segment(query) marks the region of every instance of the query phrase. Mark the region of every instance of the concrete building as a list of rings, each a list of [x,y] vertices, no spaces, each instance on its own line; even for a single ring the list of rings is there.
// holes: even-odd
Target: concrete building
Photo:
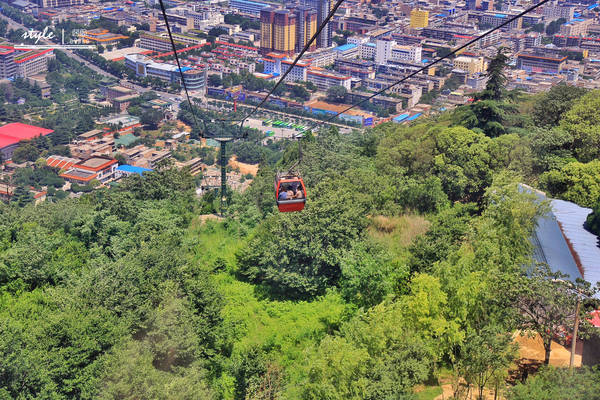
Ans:
[[[335,73],[330,72],[325,70],[316,69],[312,69],[307,72],[307,81],[314,83],[320,90],[325,91],[333,86],[342,86],[349,90],[351,89],[351,77]]]
[[[392,58],[392,47],[396,45],[396,43],[394,40],[387,38],[377,39],[375,54],[375,62],[380,65],[387,64],[388,60]]]
[[[316,10],[317,14],[317,27],[321,26],[326,19],[333,5],[331,0],[304,0],[304,5]],[[332,46],[332,25],[330,20],[329,23],[326,25],[317,38],[317,46],[321,48],[327,48]]]
[[[424,28],[428,26],[429,22],[429,11],[425,10],[413,9],[410,14],[410,28]]]
[[[566,56],[562,57],[545,57],[527,53],[521,53],[517,55],[517,68],[530,72],[557,74],[564,69],[567,58]]]
[[[557,1],[555,1],[550,4],[547,4],[544,6],[543,13],[546,21],[549,22],[562,18],[568,21],[572,20],[574,17],[575,6],[568,4],[563,4],[559,5]]]
[[[375,43],[367,42],[365,43],[361,43],[359,46],[359,57],[363,59],[374,59],[376,54],[376,51],[377,47]]]
[[[286,81],[307,81],[307,75],[309,70],[310,64],[302,61],[299,61],[293,68],[286,78]],[[281,72],[282,74],[286,73],[291,66],[293,62],[289,60],[282,60],[281,65]]]
[[[106,29],[98,28],[96,29],[88,30],[80,36],[84,44],[88,44],[90,43],[105,46],[103,47],[117,45],[121,40],[129,38],[126,36],[112,33]]]
[[[262,9],[268,8],[272,6],[272,4],[257,1],[243,0],[229,0],[229,7],[237,10],[240,12],[254,15],[258,16]]]
[[[27,78],[47,71],[48,58],[55,56],[52,49],[40,50],[16,49],[12,46],[0,45],[0,79],[21,78]]]
[[[391,53],[391,60],[412,62],[416,63],[420,63],[422,58],[422,47],[418,46],[402,46],[396,45],[392,46]]]
[[[144,77],[154,77],[172,83],[181,83],[181,73],[176,65],[168,63],[160,63],[156,62],[150,58],[140,54],[131,54],[125,56],[125,65],[129,68],[135,71],[137,76]],[[194,68],[185,66],[181,68],[187,86],[189,90],[204,90],[206,86],[207,78],[206,79],[207,68]]]
[[[48,59],[53,56],[53,49],[47,49],[45,50],[41,50],[26,52],[15,57],[14,61],[16,65],[16,77],[25,78],[45,72],[48,70]]]
[[[454,69],[457,69],[468,72],[470,74],[481,73],[485,71],[485,62],[483,57],[472,57],[460,56],[454,59],[453,64]]]
[[[108,181],[114,178],[115,171],[118,166],[117,160],[104,156],[93,156],[77,163],[64,173],[59,176],[73,183],[84,185],[88,184],[93,180],[97,180],[103,183]]]
[[[0,48],[0,79],[13,78],[16,74],[16,65],[14,62],[14,55],[15,51],[14,48]]]
[[[303,6],[299,6],[294,10],[296,17],[296,46],[295,51],[300,52],[308,43],[317,30],[317,12],[309,7]],[[317,41],[316,39],[307,51],[314,51],[317,47]]]
[[[172,45],[169,38],[158,34],[142,33],[140,37],[140,47],[146,49],[159,52],[167,52],[172,51]],[[184,42],[174,39],[175,45],[185,46]]]
[[[42,8],[59,8],[66,7],[79,6],[84,5],[85,1],[83,0],[33,0],[37,5]]]
[[[568,36],[586,36],[587,34],[588,27],[592,24],[593,20],[577,18],[567,22],[560,27],[560,34]]]
[[[296,16],[290,10],[278,10],[271,8],[261,10],[260,14],[261,28],[261,52],[264,54],[274,51],[291,56],[296,51]]]

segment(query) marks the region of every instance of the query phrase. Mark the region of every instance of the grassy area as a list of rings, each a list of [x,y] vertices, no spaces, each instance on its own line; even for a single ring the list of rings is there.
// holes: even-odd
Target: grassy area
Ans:
[[[392,217],[380,216],[373,216],[370,220],[370,225],[368,229],[369,234],[374,240],[388,248],[391,253],[397,257],[402,257],[407,254],[407,248],[416,237],[427,232],[430,224],[423,216],[406,214],[401,216]]]
[[[327,332],[338,326],[347,306],[339,294],[333,291],[324,296],[313,301],[280,301],[272,300],[262,294],[260,287],[240,280],[236,277],[236,252],[242,248],[243,241],[233,233],[227,230],[224,223],[213,221],[201,222],[197,220],[192,223],[189,236],[198,241],[194,251],[193,262],[199,265],[224,265],[226,269],[215,274],[214,278],[225,301],[223,312],[226,326],[234,332],[235,342],[233,351],[243,351],[253,347],[260,347],[273,350],[275,358],[284,365],[291,363],[300,356],[305,347]]]
[[[434,386],[432,387],[426,387],[422,390],[417,392],[416,394],[417,396],[417,400],[433,400],[442,394],[442,388],[439,386]]]

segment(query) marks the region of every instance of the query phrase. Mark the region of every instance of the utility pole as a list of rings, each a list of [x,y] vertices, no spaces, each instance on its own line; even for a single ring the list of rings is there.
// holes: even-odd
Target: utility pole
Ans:
[[[220,153],[221,175],[221,181],[220,212],[222,217],[224,213],[226,194],[226,168],[227,164],[226,155],[226,146],[227,142],[234,140],[230,137],[228,138],[212,138],[220,143]]]
[[[572,370],[573,369],[577,338],[578,332],[579,319],[581,300],[578,292],[577,297],[577,298],[575,318],[573,332],[571,347],[570,361],[569,365],[569,369]]]

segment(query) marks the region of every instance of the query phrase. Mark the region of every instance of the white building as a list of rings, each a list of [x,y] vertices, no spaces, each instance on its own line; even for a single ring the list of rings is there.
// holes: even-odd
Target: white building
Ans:
[[[418,46],[403,46],[397,45],[392,47],[391,52],[391,60],[414,62],[415,63],[420,63],[422,59],[422,47]]]
[[[377,48],[375,43],[367,42],[359,45],[359,57],[363,59],[374,59],[376,54],[376,50]]]
[[[285,81],[307,81],[308,70],[311,65],[305,62],[299,61],[287,76]],[[281,72],[282,74],[286,73],[291,66],[293,62],[288,60],[283,60],[281,63]]]
[[[396,43],[394,40],[387,38],[381,38],[376,40],[376,45],[375,62],[379,65],[383,65],[387,64],[388,60],[392,58],[392,47],[396,45]]]
[[[333,86],[342,86],[349,90],[351,89],[351,77],[338,74],[323,70],[309,70],[307,74],[307,80],[315,84],[320,90],[325,91]]]

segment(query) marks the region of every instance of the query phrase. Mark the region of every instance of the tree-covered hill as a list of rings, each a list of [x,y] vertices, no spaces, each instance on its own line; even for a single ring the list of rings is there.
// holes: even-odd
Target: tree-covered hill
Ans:
[[[600,188],[595,141],[597,91],[586,94],[559,85],[547,93],[534,96],[501,93],[484,99],[489,110],[502,110],[502,132],[484,120],[501,114],[485,111],[479,102],[410,126],[390,124],[346,135],[328,129],[303,138],[301,170],[307,186],[308,203],[303,213],[277,213],[273,193],[274,168],[283,169],[298,161],[298,144],[287,146],[275,168],[265,161],[247,191],[231,195],[224,220],[202,222],[199,215],[209,198],[196,199],[193,178],[184,171],[163,169],[124,181],[116,188],[96,190],[79,198],[28,206],[0,205],[0,399],[413,399],[417,385],[437,386],[439,377],[456,383],[456,397],[465,396],[466,383],[477,394],[484,388],[497,390],[508,399],[539,398],[561,373],[548,370],[512,389],[504,382],[516,356],[511,334],[517,329],[533,329],[548,341],[560,324],[569,324],[576,302],[557,275],[532,264],[530,236],[537,218],[546,208],[518,189],[518,182],[528,183],[585,206],[598,204]],[[579,371],[572,388],[555,389],[559,397],[585,386],[598,389],[597,372]],[[551,104],[557,112],[546,120],[541,107]],[[539,313],[548,304],[553,313]],[[536,312],[534,321],[526,312]]]

